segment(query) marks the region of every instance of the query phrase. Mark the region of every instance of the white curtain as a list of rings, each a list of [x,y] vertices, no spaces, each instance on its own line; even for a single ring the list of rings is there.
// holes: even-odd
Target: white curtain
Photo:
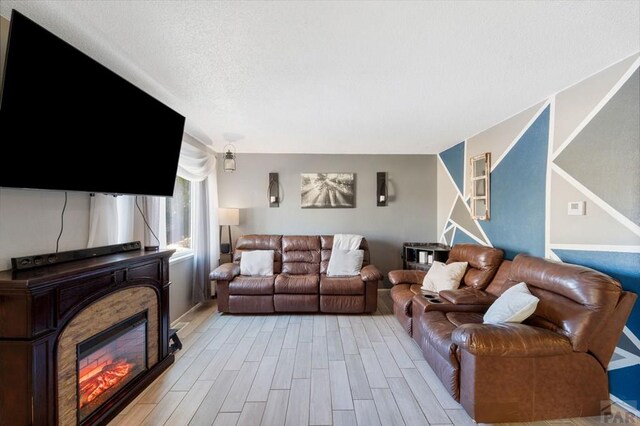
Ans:
[[[90,204],[90,223],[88,247],[96,247],[134,241],[141,241],[142,245],[155,245],[166,246],[166,230],[165,217],[166,207],[165,198],[159,197],[137,196],[138,204],[145,215],[148,223],[158,237],[159,242],[155,239],[147,227],[135,203],[136,196],[121,196],[115,197],[111,195],[96,194],[91,197]]]
[[[91,195],[90,204],[89,233],[88,248],[115,244],[119,243],[118,239],[119,235],[118,228],[118,213],[117,198],[111,195],[99,194]]]
[[[201,302],[211,297],[211,285],[209,274],[219,256],[219,243],[217,209],[218,205],[216,167],[216,157],[204,148],[200,148],[200,143],[194,140],[187,134],[182,145],[178,167],[178,176],[194,182],[192,186],[193,195],[192,216],[192,247],[194,251],[194,285],[192,293],[193,303]]]
[[[134,224],[134,234],[137,240],[142,241],[143,245],[148,246],[158,245],[161,247],[166,247],[166,201],[165,197],[137,196],[138,205],[146,218],[149,228],[144,222],[143,218],[134,202],[135,211],[134,214],[135,219]],[[149,227],[152,229],[156,237],[150,232]]]
[[[135,218],[138,213],[135,208],[135,197],[131,196],[119,196],[117,199],[118,221],[118,241],[119,243],[135,241],[142,241],[142,238],[136,238],[135,230]]]

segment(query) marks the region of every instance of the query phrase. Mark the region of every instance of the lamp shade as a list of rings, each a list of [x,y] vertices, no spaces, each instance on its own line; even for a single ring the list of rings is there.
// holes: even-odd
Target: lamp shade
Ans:
[[[219,225],[231,225],[235,226],[239,225],[239,208],[219,208],[218,211]]]

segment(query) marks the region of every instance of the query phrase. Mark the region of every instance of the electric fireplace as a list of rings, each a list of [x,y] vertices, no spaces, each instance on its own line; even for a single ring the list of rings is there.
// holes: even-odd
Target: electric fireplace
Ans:
[[[146,312],[142,312],[78,344],[77,368],[78,386],[77,396],[78,402],[78,423],[80,423],[96,409],[106,402],[113,395],[139,374],[147,370],[147,354],[146,350],[147,326]]]
[[[175,360],[169,346],[169,259],[173,251],[144,252],[140,250],[90,258],[23,271],[0,271],[0,412],[10,414],[11,424],[27,425],[91,426],[106,424],[159,376]]]

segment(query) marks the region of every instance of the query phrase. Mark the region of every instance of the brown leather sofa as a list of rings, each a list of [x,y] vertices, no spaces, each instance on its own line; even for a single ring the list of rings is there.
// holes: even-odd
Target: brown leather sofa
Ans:
[[[622,291],[620,284],[609,276],[585,267],[560,263],[520,254],[512,261],[503,261],[494,277],[484,290],[469,287],[442,292],[438,295],[417,295],[412,298],[411,308],[414,338],[421,348],[424,356],[447,389],[477,423],[514,422],[601,415],[601,402],[609,399],[607,366],[637,296],[633,293]],[[526,282],[532,294],[540,299],[535,313],[521,324],[483,324],[483,314],[491,303],[508,288],[520,282]]]
[[[218,308],[221,312],[234,313],[311,312],[338,313],[354,313],[375,312],[377,308],[377,294],[378,282],[384,277],[375,266],[371,265],[367,241],[363,238],[359,248],[364,251],[363,265],[359,276],[349,277],[327,277],[326,273],[333,246],[333,236],[292,236],[270,235],[244,235],[237,240],[233,263],[222,264],[211,273],[211,279],[217,281]],[[243,252],[254,250],[274,250],[274,275],[266,277],[244,276],[240,275],[240,262]]]

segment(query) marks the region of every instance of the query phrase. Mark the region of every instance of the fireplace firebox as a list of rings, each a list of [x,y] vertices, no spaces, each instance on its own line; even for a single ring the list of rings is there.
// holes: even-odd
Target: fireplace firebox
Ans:
[[[123,321],[78,344],[77,368],[78,386],[77,394],[78,404],[78,423],[80,424],[92,413],[138,375],[147,370],[147,312],[145,311]]]

